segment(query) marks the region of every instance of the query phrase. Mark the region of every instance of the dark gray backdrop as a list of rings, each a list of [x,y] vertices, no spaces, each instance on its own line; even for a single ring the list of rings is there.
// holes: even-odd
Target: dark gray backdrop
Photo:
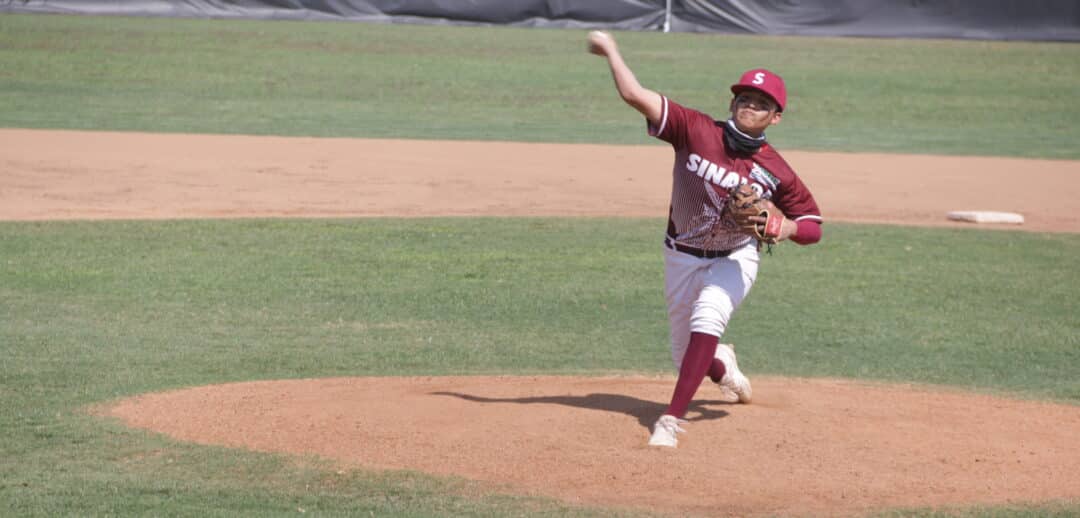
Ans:
[[[1063,41],[1080,41],[1080,0],[725,0],[471,0],[0,0],[0,12],[66,13],[71,14],[235,18],[342,20],[394,23],[473,24],[573,28],[596,28],[789,35],[946,38]]]

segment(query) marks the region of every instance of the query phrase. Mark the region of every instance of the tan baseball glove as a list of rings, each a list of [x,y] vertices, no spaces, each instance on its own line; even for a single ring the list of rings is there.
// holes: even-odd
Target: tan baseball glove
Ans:
[[[785,216],[771,201],[760,197],[756,191],[747,183],[731,190],[727,202],[727,211],[729,215],[739,228],[745,233],[753,236],[764,243],[772,244],[777,242]],[[752,220],[756,216],[760,221]]]

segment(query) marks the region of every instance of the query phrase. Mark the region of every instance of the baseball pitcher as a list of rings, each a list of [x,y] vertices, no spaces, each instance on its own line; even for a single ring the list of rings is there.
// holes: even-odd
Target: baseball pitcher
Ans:
[[[728,105],[729,119],[720,122],[701,112],[683,106],[654,91],[644,88],[624,61],[611,34],[595,30],[588,35],[589,52],[606,58],[620,97],[645,117],[648,134],[671,144],[674,151],[671,200],[664,244],[665,268],[665,291],[670,327],[672,360],[679,374],[669,408],[655,423],[649,445],[676,447],[689,404],[706,376],[744,403],[749,403],[752,395],[749,379],[739,370],[733,346],[719,343],[732,314],[749,292],[757,276],[761,243],[771,244],[789,240],[805,246],[821,240],[821,214],[809,189],[766,139],[765,129],[781,121],[787,98],[785,85],[781,77],[766,69],[747,70],[730,89],[733,95]]]

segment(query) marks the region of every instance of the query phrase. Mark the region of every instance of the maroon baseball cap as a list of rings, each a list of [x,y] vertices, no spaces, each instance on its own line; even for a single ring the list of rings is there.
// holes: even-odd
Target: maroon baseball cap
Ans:
[[[750,89],[757,90],[769,96],[776,102],[782,112],[786,105],[786,88],[782,78],[774,73],[766,69],[760,68],[750,70],[744,73],[741,77],[738,83],[731,86],[731,91],[736,95],[741,92]]]

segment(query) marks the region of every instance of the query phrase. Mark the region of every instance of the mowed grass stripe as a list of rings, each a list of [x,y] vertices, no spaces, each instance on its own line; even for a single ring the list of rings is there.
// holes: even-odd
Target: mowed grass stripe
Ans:
[[[287,220],[0,223],[4,326],[8,360],[19,367],[3,371],[18,399],[40,406],[45,395],[57,409],[121,394],[223,381],[289,377],[433,374],[668,372],[667,327],[662,292],[661,221],[649,219],[539,219],[455,218],[410,220]],[[1080,249],[1077,235],[829,224],[823,243],[808,248],[785,244],[764,257],[759,281],[724,338],[740,345],[740,358],[750,373],[845,377],[932,383],[1080,401],[1079,321],[1073,304],[1080,285],[1072,259]],[[94,380],[75,392],[64,389],[72,380]],[[117,380],[90,375],[109,365]]]

